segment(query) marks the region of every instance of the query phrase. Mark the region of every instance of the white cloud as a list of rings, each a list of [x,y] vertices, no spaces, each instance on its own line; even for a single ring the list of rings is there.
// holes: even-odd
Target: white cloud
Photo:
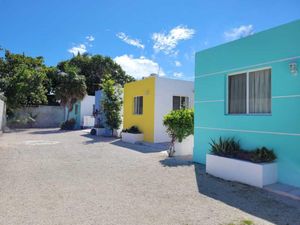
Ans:
[[[235,40],[241,38],[251,35],[254,33],[254,29],[253,25],[242,25],[242,26],[234,28],[231,29],[231,30],[224,32],[225,39],[229,41]]]
[[[89,36],[86,36],[86,40],[90,42],[93,42],[95,39],[95,37],[91,35],[87,35]]]
[[[178,52],[179,51],[175,51],[176,46],[177,46],[179,41],[191,39],[195,33],[195,29],[190,29],[184,26],[177,26],[169,31],[169,33],[161,32],[163,33],[153,33],[152,38],[154,42],[153,49],[154,47],[155,52],[159,52],[161,51],[165,53],[166,54],[177,54]]]
[[[160,77],[165,75],[164,71],[160,67],[158,63],[144,57],[136,58],[130,55],[125,55],[114,57],[114,61],[120,65],[126,73],[136,78],[137,79],[141,79],[142,77],[146,77],[150,75],[152,73],[159,73]]]
[[[87,49],[85,44],[80,44],[78,45],[73,47],[69,49],[68,48],[68,52],[74,55],[83,54],[87,52]]]
[[[181,67],[182,66],[181,62],[176,60],[175,63],[176,68],[177,67]]]
[[[123,41],[128,44],[134,46],[138,48],[140,48],[144,49],[145,46],[141,43],[141,41],[137,39],[133,39],[129,37],[129,36],[122,32],[119,32],[116,36]]]
[[[179,78],[183,77],[183,73],[179,72],[175,72],[174,71],[173,76]]]

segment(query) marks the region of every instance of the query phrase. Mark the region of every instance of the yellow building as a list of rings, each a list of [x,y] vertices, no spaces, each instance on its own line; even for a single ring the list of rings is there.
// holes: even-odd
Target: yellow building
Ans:
[[[129,83],[124,85],[124,115],[123,128],[129,128],[132,126],[137,126],[144,134],[144,140],[150,142],[154,142],[154,109],[155,87],[155,76],[146,79],[137,81]]]
[[[171,110],[183,107],[193,107],[193,82],[187,81],[164,78],[156,76],[149,76],[149,77],[133,82],[125,84],[124,89],[124,105],[123,126],[124,130],[136,125],[144,135],[144,141],[149,142],[165,142],[170,140],[163,125],[163,116],[171,111]]]

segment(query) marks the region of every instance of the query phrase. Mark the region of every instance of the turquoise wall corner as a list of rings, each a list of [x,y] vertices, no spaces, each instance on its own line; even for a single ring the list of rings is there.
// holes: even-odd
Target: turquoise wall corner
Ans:
[[[206,158],[206,154],[210,148],[209,144],[212,139],[216,139],[220,137],[234,137],[240,140],[242,146],[247,149],[265,146],[274,150],[278,157],[278,176],[280,182],[300,187],[300,71],[299,71],[297,76],[290,73],[289,64],[296,61],[299,70],[300,70],[300,19],[293,22],[265,31],[219,46],[196,53],[195,66],[195,128],[194,153],[193,157],[194,161],[205,164]],[[272,103],[271,114],[263,115],[228,115],[226,111],[227,105],[227,74],[271,67],[272,75]]]

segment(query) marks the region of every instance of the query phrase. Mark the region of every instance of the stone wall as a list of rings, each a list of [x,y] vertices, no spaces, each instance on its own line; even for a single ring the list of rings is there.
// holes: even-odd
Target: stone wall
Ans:
[[[30,127],[39,128],[52,128],[59,127],[62,122],[64,121],[65,113],[64,108],[60,106],[33,106],[29,107],[25,107],[21,109],[16,114],[20,117],[32,116],[35,120],[35,122],[30,125]]]

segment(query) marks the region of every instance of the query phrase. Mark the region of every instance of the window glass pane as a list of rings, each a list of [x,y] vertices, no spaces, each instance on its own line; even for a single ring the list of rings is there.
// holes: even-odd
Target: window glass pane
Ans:
[[[246,99],[247,93],[246,95],[247,89],[247,75],[248,74],[244,73],[242,74],[229,76],[229,85],[228,83],[229,89],[229,105],[228,109],[230,114],[245,114],[247,110],[246,105]]]
[[[78,108],[79,108],[77,104],[75,106],[75,115],[79,114],[78,113]]]
[[[189,108],[189,97],[185,97],[185,107],[188,108]]]
[[[186,101],[185,97],[181,97],[181,102],[180,106],[182,106],[179,108],[183,109],[186,108],[186,104],[185,106],[186,102]]]
[[[138,114],[138,97],[134,97],[134,114]]]
[[[143,97],[141,96],[137,98],[139,98],[139,114],[143,114]]]
[[[181,97],[181,108],[185,109],[188,108],[189,98],[187,97]]]
[[[180,96],[173,96],[173,110],[179,110],[180,108]]]
[[[267,70],[263,70],[252,72],[249,73],[249,113],[271,113],[271,71],[272,70],[268,69]]]
[[[134,97],[134,112],[132,113],[137,114],[137,102],[136,101],[137,99],[138,98]]]

